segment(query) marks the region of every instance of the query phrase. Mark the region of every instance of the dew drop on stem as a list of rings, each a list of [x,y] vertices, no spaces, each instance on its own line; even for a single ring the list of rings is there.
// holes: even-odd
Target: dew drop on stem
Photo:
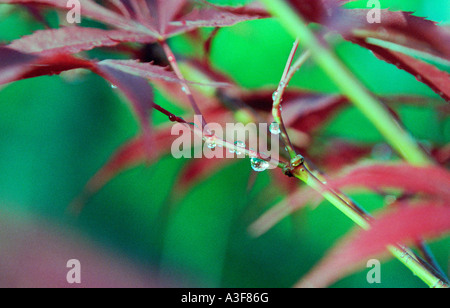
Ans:
[[[257,172],[261,172],[267,170],[269,167],[270,166],[268,162],[259,158],[254,157],[252,158],[251,159],[251,166],[253,170]]]
[[[280,127],[278,123],[277,122],[273,122],[269,127],[270,132],[275,135],[276,135],[280,134],[281,130],[280,132]]]
[[[209,149],[215,149],[216,147],[217,146],[215,141],[213,140],[215,139],[209,138],[206,140],[206,144]]]
[[[278,91],[275,91],[272,96],[272,100],[275,101],[278,99]]]
[[[244,142],[242,141],[236,141],[235,144],[237,148],[241,148],[245,149],[245,145],[246,146]],[[237,150],[234,152],[238,155],[240,155],[243,153],[241,152],[238,150]]]

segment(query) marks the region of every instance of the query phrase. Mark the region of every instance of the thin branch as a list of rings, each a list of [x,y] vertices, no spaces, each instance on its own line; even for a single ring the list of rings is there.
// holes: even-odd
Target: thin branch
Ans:
[[[437,275],[439,275],[443,281],[445,281],[448,283],[449,280],[445,273],[439,265],[436,260],[429,247],[423,239],[416,241],[416,246],[419,251],[422,255],[426,262],[436,271]]]
[[[153,106],[154,109],[160,112],[168,117],[171,122],[175,122],[182,123],[182,124],[187,123],[183,118],[179,117],[163,108],[160,106],[154,103]]]
[[[297,50],[299,45],[299,38],[294,43],[286,64],[284,71],[277,89],[273,95],[273,99],[272,114],[275,122],[279,127],[282,139],[291,158],[291,159],[296,158],[297,154],[291,142],[282,118],[281,109],[281,104],[283,97],[285,91],[293,75],[294,74],[290,74],[292,71],[291,67]]]
[[[282,169],[286,168],[288,164],[285,162],[271,158],[268,158],[260,153],[252,149],[245,147],[240,147],[242,146],[227,141],[219,137],[213,133],[208,132],[206,135],[203,130],[198,127],[194,125],[189,125],[190,129],[198,136],[202,137],[205,142],[237,152],[243,153],[246,157],[255,158],[266,161],[273,167]]]
[[[182,87],[183,91],[186,95],[187,96],[194,111],[195,115],[201,116],[202,120],[202,127],[204,128],[207,124],[199,108],[197,103],[194,98],[189,86],[180,69],[174,54],[171,49],[167,42],[163,39],[160,43],[164,50],[171,66],[177,76],[181,81],[182,83]]]

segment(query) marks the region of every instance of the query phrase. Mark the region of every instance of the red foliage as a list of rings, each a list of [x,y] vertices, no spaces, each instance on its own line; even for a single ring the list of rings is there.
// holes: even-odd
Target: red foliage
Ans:
[[[344,176],[333,180],[328,183],[329,186],[336,189],[340,189],[346,187],[369,188],[369,189],[378,190],[389,188],[396,188],[400,189],[406,193],[424,193],[436,198],[450,202],[450,174],[447,170],[440,167],[417,167],[405,164],[392,164],[388,165],[375,165],[361,166],[354,168]]]
[[[403,204],[390,211],[380,216],[372,223],[371,228],[367,231],[358,231],[348,236],[339,244],[330,251],[320,264],[319,264],[296,285],[298,287],[325,287],[331,284],[337,280],[355,271],[361,264],[369,258],[377,256],[383,253],[388,245],[392,245],[412,243],[423,238],[428,239],[438,237],[449,232],[450,228],[450,206],[431,202],[425,202],[418,204]]]

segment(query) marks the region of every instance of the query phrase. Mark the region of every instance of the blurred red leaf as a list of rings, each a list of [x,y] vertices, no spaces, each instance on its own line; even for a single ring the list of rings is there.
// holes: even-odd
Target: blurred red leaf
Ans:
[[[371,153],[372,149],[371,145],[365,145],[348,142],[344,140],[334,140],[327,143],[324,149],[321,149],[321,152],[319,156],[314,156],[314,160],[318,162],[316,163],[322,167],[320,168],[329,172],[336,172],[349,165],[355,164],[357,161]]]
[[[330,180],[327,185],[335,189],[339,189],[349,187],[367,188],[376,190],[388,188],[394,188],[401,189],[409,193],[422,193],[427,194],[435,198],[450,201],[450,173],[443,168],[437,166],[419,167],[406,164],[398,164],[400,165],[388,164],[385,165],[379,164],[374,165],[360,166],[353,168],[342,177]]]
[[[292,127],[305,133],[309,134],[318,129],[331,120],[333,116],[349,103],[348,99],[342,96],[336,96],[332,95],[328,96],[324,95],[317,95],[311,94],[308,96],[302,96],[289,98],[289,96],[283,104],[283,119],[286,125]]]
[[[436,161],[442,165],[445,165],[449,163],[450,161],[450,144],[447,144],[447,145],[440,147],[436,147],[432,150],[432,154]]]
[[[120,254],[100,244],[83,238],[73,230],[63,229],[59,226],[53,225],[50,221],[22,215],[18,215],[17,209],[11,214],[2,203],[0,221],[0,238],[2,245],[0,252],[0,288],[147,288],[168,287],[175,286],[163,278],[159,278],[153,270],[135,263]],[[66,278],[71,268],[67,268],[68,261],[74,259],[79,260],[81,267],[81,284],[69,284]]]
[[[418,240],[436,238],[450,232],[450,206],[431,202],[424,202],[419,204],[404,204],[384,212],[372,222],[371,227],[368,231],[363,231],[359,230],[347,236],[342,242],[335,246],[319,264],[308,274],[297,283],[296,287],[314,287],[319,288],[328,286],[337,280],[357,270],[369,258],[377,256],[385,252],[387,245],[406,244]]]
[[[323,125],[330,120],[332,115],[348,104],[348,99],[342,96],[334,95],[323,95],[307,91],[294,89],[287,89],[283,96],[283,106],[282,115],[286,126],[295,128],[305,133],[309,133]],[[267,112],[271,112],[273,104],[273,91],[263,90],[243,91],[239,91],[237,94],[233,93],[230,94],[238,98],[247,105],[255,109]]]

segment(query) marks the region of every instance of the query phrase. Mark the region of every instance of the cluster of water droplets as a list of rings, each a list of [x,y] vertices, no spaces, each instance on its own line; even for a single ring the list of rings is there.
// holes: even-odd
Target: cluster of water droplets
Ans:
[[[236,141],[235,143],[236,149],[229,149],[229,152],[234,154],[235,152],[237,155],[241,155],[243,153],[238,149],[241,148],[245,149],[246,146],[244,142],[242,141]]]

